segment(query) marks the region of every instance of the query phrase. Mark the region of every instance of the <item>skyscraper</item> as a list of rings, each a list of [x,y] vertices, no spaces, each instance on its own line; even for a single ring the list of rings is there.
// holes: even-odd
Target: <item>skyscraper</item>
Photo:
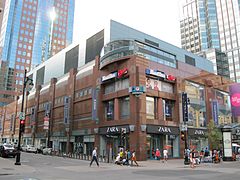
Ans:
[[[222,44],[220,38],[222,33],[219,26],[218,13],[219,9],[216,5],[216,0],[181,0],[181,9],[182,7],[180,24],[181,32],[181,40],[182,48],[205,57],[211,57],[210,59],[214,65],[215,73],[226,77],[230,77],[229,72],[229,67],[227,59],[224,53],[228,53],[222,48]]]
[[[209,57],[213,52],[212,48],[215,48],[215,53],[219,57],[224,57],[220,61],[214,58],[215,68],[216,72],[223,72],[218,75],[227,76],[229,70],[229,77],[236,82],[240,82],[240,16],[240,0],[231,0],[227,1],[219,0],[181,0],[181,7],[182,9],[180,27],[181,25],[181,43],[183,48],[194,53],[202,52],[199,54],[205,54],[205,57]],[[226,53],[226,58],[223,53]]]
[[[75,0],[43,0],[45,1],[37,0],[6,0],[0,38],[0,47],[2,47],[1,60],[1,72],[0,89],[1,93],[0,98],[5,98],[0,100],[1,103],[7,102],[17,94],[17,90],[21,89],[23,83],[24,69],[30,70],[33,67],[44,61],[64,48],[72,42],[74,12]]]

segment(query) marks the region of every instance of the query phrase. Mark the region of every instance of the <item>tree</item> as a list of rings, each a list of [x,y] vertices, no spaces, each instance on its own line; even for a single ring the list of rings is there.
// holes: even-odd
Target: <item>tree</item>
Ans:
[[[207,128],[208,128],[208,139],[210,147],[210,149],[219,149],[223,146],[221,146],[222,134],[220,129],[216,127],[216,126],[213,120],[210,120],[210,121]]]

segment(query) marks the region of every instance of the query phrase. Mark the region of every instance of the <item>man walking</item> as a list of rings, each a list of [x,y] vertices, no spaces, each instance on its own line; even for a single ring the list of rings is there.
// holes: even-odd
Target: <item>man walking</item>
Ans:
[[[168,157],[168,152],[167,148],[164,148],[163,153],[164,157],[163,162],[166,161],[167,161]]]
[[[97,158],[97,147],[95,147],[92,153],[92,159],[90,163],[90,168],[94,160],[99,168],[99,164]]]

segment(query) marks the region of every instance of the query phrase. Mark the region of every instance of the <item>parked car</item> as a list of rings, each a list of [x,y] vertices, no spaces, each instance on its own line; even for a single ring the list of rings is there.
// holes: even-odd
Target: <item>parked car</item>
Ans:
[[[15,157],[17,153],[17,152],[13,145],[9,144],[3,144],[1,145],[0,146],[0,156],[3,157],[11,157],[9,156]]]
[[[21,147],[22,151],[34,153],[37,153],[37,148],[32,145],[24,145]]]

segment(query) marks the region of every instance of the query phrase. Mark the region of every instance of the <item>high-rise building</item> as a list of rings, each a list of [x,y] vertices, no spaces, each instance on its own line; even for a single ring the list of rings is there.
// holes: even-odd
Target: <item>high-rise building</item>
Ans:
[[[3,15],[4,12],[3,12],[5,5],[5,0],[1,0],[0,3],[0,30],[1,28]]]
[[[24,70],[27,69],[28,71],[33,67],[41,63],[64,48],[72,42],[73,26],[74,12],[75,0],[46,0],[42,1],[38,0],[6,0],[1,31],[0,38],[0,47],[2,47],[2,52],[0,57],[2,70],[0,71],[2,80],[0,86],[1,95],[0,106],[12,99],[17,95],[23,84]]]
[[[201,51],[205,51],[208,49],[215,48],[223,53],[227,54],[228,64],[223,63],[221,68],[226,70],[218,72],[225,72],[219,75],[226,76],[228,70],[226,69],[229,65],[229,75],[231,79],[237,82],[240,82],[240,19],[240,4],[239,0],[220,1],[212,0],[182,0],[181,3],[182,10],[181,17],[181,42],[183,48],[194,53],[197,53]],[[224,59],[220,61],[225,62]]]

